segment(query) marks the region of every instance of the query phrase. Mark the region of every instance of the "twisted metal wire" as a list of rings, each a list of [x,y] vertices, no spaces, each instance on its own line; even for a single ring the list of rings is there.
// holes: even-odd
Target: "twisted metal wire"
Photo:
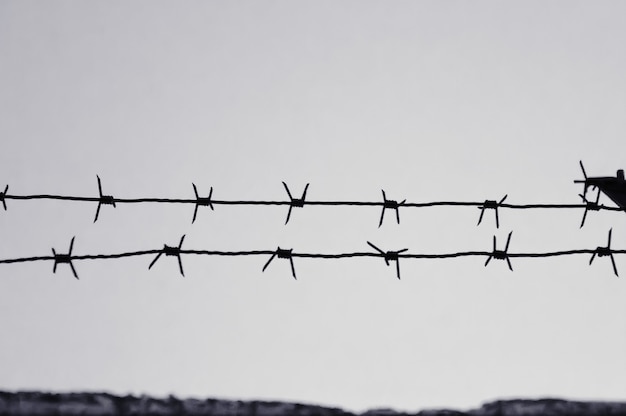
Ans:
[[[511,258],[527,258],[550,257],[580,254],[592,254],[590,265],[596,257],[610,257],[613,267],[614,273],[618,275],[613,254],[625,254],[626,250],[611,250],[611,232],[610,230],[607,247],[537,253],[509,253],[510,233],[504,250],[497,250],[495,235],[492,251],[471,251],[436,254],[416,254],[406,253],[407,249],[396,251],[384,251],[367,241],[376,252],[358,252],[329,254],[319,253],[294,253],[292,249],[240,251],[194,250],[182,249],[184,235],[177,246],[164,245],[162,249],[145,250],[110,254],[98,254],[78,255],[72,254],[74,238],[71,240],[68,254],[58,254],[52,249],[53,256],[40,256],[6,259],[0,259],[0,264],[40,261],[54,261],[54,273],[58,264],[68,264],[77,280],[78,276],[72,261],[122,258],[157,254],[149,266],[150,269],[162,255],[177,257],[181,274],[185,276],[181,255],[240,256],[269,255],[270,259],[264,265],[263,272],[275,258],[289,260],[293,277],[297,278],[293,258],[309,258],[332,259],[359,257],[381,257],[388,266],[392,262],[396,263],[397,277],[400,278],[399,260],[404,258],[413,259],[442,259],[472,256],[487,256],[486,266],[492,259],[505,260],[512,271]],[[382,201],[306,201],[306,195],[309,184],[306,185],[300,198],[294,198],[287,184],[282,182],[290,201],[250,200],[212,200],[213,190],[212,186],[208,197],[200,197],[195,184],[192,184],[196,199],[176,198],[118,198],[102,193],[101,179],[97,176],[99,197],[93,197],[41,194],[31,195],[16,195],[8,194],[8,184],[0,195],[0,200],[7,211],[6,200],[56,200],[98,203],[94,223],[98,218],[102,205],[113,205],[128,203],[165,203],[194,204],[195,208],[192,223],[196,219],[198,208],[206,205],[213,210],[215,205],[248,205],[289,206],[285,225],[289,222],[293,208],[301,208],[305,206],[374,206],[382,208],[379,226],[383,223],[385,213],[387,209],[395,211],[396,221],[400,223],[399,207],[414,208],[448,206],[472,206],[480,209],[479,225],[482,221],[485,210],[492,209],[495,213],[496,227],[499,227],[498,208],[521,209],[585,209],[582,225],[589,210],[625,211],[621,208],[598,205],[597,200],[591,203],[583,198],[585,204],[516,204],[504,203],[507,195],[499,200],[486,200],[482,202],[444,201],[414,203],[387,199],[386,193],[382,189]]]
[[[162,254],[177,256],[181,266],[181,272],[183,276],[181,256],[187,255],[237,257],[246,256],[272,256],[263,268],[263,272],[275,257],[287,259],[293,264],[293,258],[328,259],[361,258],[382,258],[389,265],[389,261],[396,261],[398,270],[397,277],[400,278],[399,259],[445,259],[465,257],[481,257],[505,259],[514,258],[535,258],[556,257],[574,255],[592,255],[592,261],[595,256],[610,256],[614,265],[613,254],[626,254],[626,249],[611,249],[610,244],[606,247],[598,247],[594,249],[578,249],[541,252],[526,252],[510,253],[505,250],[481,251],[466,251],[446,253],[405,253],[406,249],[398,251],[385,251],[378,249],[372,244],[368,242],[371,246],[376,248],[378,252],[313,253],[295,252],[278,248],[277,250],[257,250],[235,251],[184,249],[180,247],[170,247],[166,246],[162,249],[154,249],[105,254],[70,254],[60,254],[4,259],[0,259],[0,264],[21,263],[43,261],[52,261],[56,264],[62,262],[69,263],[72,268],[72,261],[114,259],[152,255],[157,255],[149,267],[151,267]],[[292,266],[292,274],[296,279],[295,270]],[[618,271],[614,266],[616,276]],[[63,261],[58,260],[63,256]]]
[[[485,210],[490,209],[495,210],[496,225],[499,229],[498,208],[515,209],[585,209],[582,226],[588,210],[626,211],[624,208],[613,207],[586,201],[582,204],[560,204],[548,203],[518,204],[504,203],[506,196],[499,201],[493,200],[486,200],[482,202],[456,201],[406,202],[406,200],[399,202],[388,199],[383,189],[382,192],[383,199],[379,201],[352,201],[348,200],[322,201],[306,200],[307,184],[301,198],[294,198],[287,185],[282,182],[290,200],[234,200],[212,199],[213,190],[212,186],[208,197],[199,197],[195,183],[193,187],[195,198],[159,198],[153,197],[121,198],[103,194],[100,180],[98,176],[98,185],[99,197],[44,194],[21,195],[8,194],[8,185],[0,195],[0,200],[7,211],[6,200],[53,200],[98,203],[94,223],[98,219],[100,211],[102,205],[132,204],[151,203],[178,204],[194,204],[195,208],[192,223],[196,220],[197,213],[199,206],[209,206],[213,211],[215,206],[289,206],[285,225],[289,222],[293,208],[301,208],[305,206],[369,206],[382,208],[379,225],[382,225],[386,210],[390,209],[395,211],[397,222],[400,223],[399,208],[418,208],[452,206],[463,206],[478,207],[481,211],[478,223],[480,225]]]

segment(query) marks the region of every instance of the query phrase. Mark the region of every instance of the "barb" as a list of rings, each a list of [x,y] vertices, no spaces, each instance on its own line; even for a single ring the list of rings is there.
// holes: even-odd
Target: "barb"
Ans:
[[[4,259],[0,259],[0,264],[6,264],[42,261],[54,261],[53,273],[56,272],[56,265],[64,263],[69,264],[76,278],[78,277],[72,261],[115,259],[151,255],[156,255],[149,266],[149,270],[163,254],[177,257],[181,273],[184,277],[181,256],[186,255],[223,256],[233,257],[252,256],[271,256],[264,266],[263,271],[267,268],[274,258],[289,259],[293,277],[297,278],[292,258],[331,259],[358,258],[368,257],[375,258],[383,257],[388,266],[392,260],[396,262],[397,277],[400,278],[399,259],[447,259],[465,257],[487,257],[486,266],[492,258],[506,260],[511,270],[510,258],[538,258],[557,257],[575,255],[592,255],[590,265],[595,257],[611,257],[615,274],[617,275],[617,269],[614,259],[614,254],[626,254],[626,249],[617,250],[611,248],[611,231],[609,231],[609,238],[607,247],[600,247],[593,249],[580,249],[530,253],[509,253],[508,249],[512,234],[510,232],[504,250],[497,250],[495,235],[493,251],[468,251],[432,254],[424,253],[406,253],[407,249],[395,251],[383,251],[370,242],[366,242],[377,252],[316,253],[295,253],[292,249],[260,250],[237,251],[199,250],[181,249],[185,236],[182,237],[178,247],[170,247],[166,245],[160,249],[143,250],[108,254],[92,254],[76,255],[72,254],[74,238],[72,238],[68,254],[59,254],[52,248],[52,256],[38,256]]]
[[[288,259],[290,262],[292,273],[292,275],[296,281],[297,279],[295,269],[293,261],[293,249],[281,249],[279,246],[271,256],[270,259],[267,261],[262,269],[263,273],[275,257],[277,257],[280,259]]]
[[[397,251],[383,251],[372,243],[368,241],[367,242],[368,245],[373,248],[377,251],[382,255],[387,266],[390,266],[389,261],[395,261],[396,263],[397,278],[400,280],[400,273],[399,258],[401,253],[408,251],[407,248]]]
[[[607,256],[610,257],[615,275],[619,277],[616,265],[613,254],[614,252],[610,247],[611,245],[612,229],[610,229],[608,235],[608,241],[606,247],[597,247],[593,253],[589,262],[589,265],[591,265],[596,255],[599,257],[603,257]]]
[[[152,267],[161,256],[163,253],[167,256],[175,256],[177,257],[180,270],[182,276],[184,277],[184,273],[183,268],[181,256],[181,249],[183,242],[185,238],[185,235],[183,235],[180,240],[178,247],[171,247],[166,245],[165,244],[163,248],[150,264],[148,268],[149,269],[153,268]]]
[[[600,207],[598,203],[599,202],[600,194],[601,194],[599,190],[598,191],[597,196],[595,202],[592,202],[587,200],[585,195],[581,194],[579,194],[579,195],[585,204],[585,208],[581,224],[579,228],[581,228],[584,226],[587,214],[589,210],[596,211],[600,210]]]
[[[292,208],[296,207],[300,208],[304,207],[305,203],[306,194],[309,186],[309,183],[306,185],[301,198],[293,198],[287,185],[284,181],[282,183],[290,199],[289,208],[285,224],[287,224],[289,221],[292,209]]]
[[[211,200],[213,191],[213,187],[210,188],[209,196],[206,198],[200,198],[197,191],[196,184],[192,183],[196,199],[196,203],[193,216],[192,223],[194,223],[196,219],[198,208],[200,206],[209,206],[211,210],[214,210],[214,208]]]
[[[395,200],[388,200],[384,190],[382,190],[383,199],[383,203],[381,215],[379,223],[379,229],[383,223],[385,211],[387,209],[391,209],[395,210],[396,215],[397,223],[400,224],[399,207],[406,203],[406,199],[399,203]]]
[[[497,250],[497,243],[495,234],[493,237],[493,251],[489,255],[485,263],[485,267],[488,265],[492,258],[499,260],[506,260],[507,263],[510,270],[513,271],[513,269],[509,258],[509,254],[507,253],[512,235],[512,230],[508,236],[506,244],[504,250]]]
[[[114,197],[110,195],[103,195],[102,190],[101,181],[98,175],[97,176],[98,187],[99,195],[98,204],[94,220],[94,223],[98,220],[100,209],[102,205],[111,205],[115,208],[116,206]]]
[[[57,254],[54,248],[52,248],[53,258],[54,262],[53,269],[53,273],[56,273],[56,269],[58,264],[69,264],[74,276],[77,280],[79,279],[76,271],[72,262],[72,254],[75,237],[72,237],[70,244],[68,254]]]
[[[481,212],[477,226],[480,225],[481,221],[482,221],[485,209],[494,209],[495,212],[496,228],[499,228],[499,222],[498,207],[502,206],[502,204],[506,199],[508,195],[505,195],[499,202],[494,200],[485,200],[480,208]]]
[[[9,187],[9,185],[7,184],[3,192],[0,192],[0,202],[1,200],[5,211],[7,210],[6,202],[5,201],[5,197],[8,191]]]

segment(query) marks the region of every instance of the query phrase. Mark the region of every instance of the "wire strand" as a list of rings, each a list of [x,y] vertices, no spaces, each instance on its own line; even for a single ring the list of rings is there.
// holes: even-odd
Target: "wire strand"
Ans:
[[[223,251],[217,250],[199,250],[181,249],[177,251],[180,255],[219,256],[233,257],[250,256],[264,256],[276,254],[276,250]],[[487,251],[463,251],[457,252],[436,254],[420,253],[398,253],[397,258],[416,259],[444,259],[462,257],[481,257],[492,256],[495,252]],[[144,256],[164,253],[164,249],[145,250],[106,254],[69,255],[68,260],[102,260]],[[386,253],[368,252],[322,253],[303,253],[293,252],[289,255],[294,258],[333,259],[370,257],[377,258],[384,258]],[[575,249],[549,252],[523,253],[505,253],[509,258],[527,258],[558,257],[562,256],[597,253],[597,249]],[[57,256],[49,255],[4,259],[0,259],[0,264],[20,263],[42,261],[54,261]],[[608,249],[607,254],[626,254],[626,249]]]
[[[3,199],[10,200],[56,200],[80,202],[101,202],[101,197],[90,197],[46,194],[26,195],[18,195],[6,194]],[[119,198],[115,197],[111,200],[117,204],[148,203],[193,204],[199,203],[197,199],[183,198],[162,198],[152,197],[130,198]],[[215,205],[234,206],[238,205],[279,206],[291,206],[293,201],[263,200],[225,200],[211,199],[210,202]],[[544,204],[540,203],[530,204],[520,204],[500,203],[497,207],[513,209],[576,209],[585,208],[587,204]],[[350,201],[346,200],[328,201],[309,201],[305,200],[300,203],[305,206],[372,206],[381,207],[385,206],[385,201]],[[459,201],[433,201],[416,203],[407,202],[398,206],[403,207],[417,208],[443,206],[469,206],[480,207],[484,206],[485,202]],[[618,207],[613,207],[599,204],[598,208],[602,210],[617,211],[626,211],[625,209]]]

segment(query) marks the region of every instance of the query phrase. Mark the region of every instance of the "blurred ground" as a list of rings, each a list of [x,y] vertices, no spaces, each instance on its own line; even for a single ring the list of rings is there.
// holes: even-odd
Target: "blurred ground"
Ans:
[[[172,396],[163,399],[141,396],[116,396],[105,393],[68,393],[58,394],[34,392],[0,392],[0,415],[137,415],[253,416],[350,416],[356,414],[333,408],[306,404],[260,401],[241,401],[210,399],[178,399]],[[410,415],[430,416],[456,415],[483,416],[578,415],[626,415],[626,402],[586,402],[555,399],[542,399],[538,400],[505,400],[488,403],[477,409],[467,411],[445,410],[424,410]],[[360,416],[408,416],[409,414],[387,409],[368,410]]]

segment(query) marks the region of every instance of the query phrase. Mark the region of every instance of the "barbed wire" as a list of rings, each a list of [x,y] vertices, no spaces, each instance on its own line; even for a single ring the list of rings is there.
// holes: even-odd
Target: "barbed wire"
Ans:
[[[261,270],[265,271],[272,261],[276,258],[289,260],[293,278],[297,279],[293,258],[332,259],[355,258],[367,257],[382,258],[388,267],[394,261],[396,265],[396,275],[400,280],[400,259],[444,259],[464,257],[487,257],[485,267],[493,259],[506,261],[509,269],[513,271],[510,258],[539,258],[587,254],[591,254],[590,265],[596,257],[609,257],[611,261],[615,275],[619,276],[613,254],[626,254],[626,250],[611,249],[612,228],[608,234],[608,241],[605,247],[600,246],[594,249],[579,249],[529,253],[508,253],[512,232],[509,233],[504,249],[498,251],[496,237],[493,237],[492,251],[465,251],[439,254],[417,253],[407,253],[408,249],[394,250],[383,250],[367,240],[367,244],[375,251],[363,252],[331,253],[299,253],[289,249],[278,248],[274,250],[227,251],[215,250],[194,250],[182,248],[185,236],[180,239],[178,246],[172,246],[164,245],[162,249],[157,249],[134,251],[110,254],[91,254],[77,255],[73,253],[75,237],[71,239],[68,254],[58,254],[53,247],[51,256],[39,256],[5,259],[0,259],[0,264],[20,263],[42,261],[53,261],[53,273],[56,273],[56,269],[59,264],[68,264],[72,271],[75,278],[79,279],[73,261],[115,259],[151,255],[157,255],[148,266],[150,270],[162,255],[176,257],[178,262],[181,275],[184,276],[182,255],[225,256],[235,257],[240,256],[270,256]]]
[[[347,200],[327,201],[316,201],[306,200],[306,195],[309,185],[307,184],[301,197],[297,199],[293,197],[289,188],[285,182],[282,183],[290,200],[279,201],[275,200],[227,200],[213,199],[213,187],[211,187],[208,197],[199,197],[196,185],[192,183],[195,198],[157,198],[151,197],[129,198],[120,198],[102,193],[101,179],[97,177],[99,195],[95,197],[45,194],[20,195],[8,194],[8,184],[0,195],[0,199],[6,212],[7,208],[6,200],[55,200],[79,202],[98,202],[94,222],[98,220],[102,205],[110,205],[117,208],[117,204],[159,203],[172,204],[191,204],[195,205],[192,222],[196,220],[199,207],[208,206],[212,211],[216,205],[231,206],[289,206],[285,224],[289,222],[293,208],[301,208],[305,206],[361,206],[382,207],[379,223],[379,228],[383,224],[385,213],[388,209],[395,211],[396,221],[400,223],[399,208],[417,208],[451,206],[463,206],[476,207],[480,209],[480,215],[477,225],[481,224],[485,210],[491,209],[495,212],[496,227],[499,228],[500,223],[498,212],[498,208],[519,209],[585,209],[580,227],[584,225],[588,211],[626,211],[622,208],[607,206],[583,198],[584,204],[555,204],[551,203],[519,204],[504,203],[508,195],[499,200],[485,200],[481,202],[453,201],[410,202],[387,199],[386,192],[382,190],[383,201],[351,201]]]

